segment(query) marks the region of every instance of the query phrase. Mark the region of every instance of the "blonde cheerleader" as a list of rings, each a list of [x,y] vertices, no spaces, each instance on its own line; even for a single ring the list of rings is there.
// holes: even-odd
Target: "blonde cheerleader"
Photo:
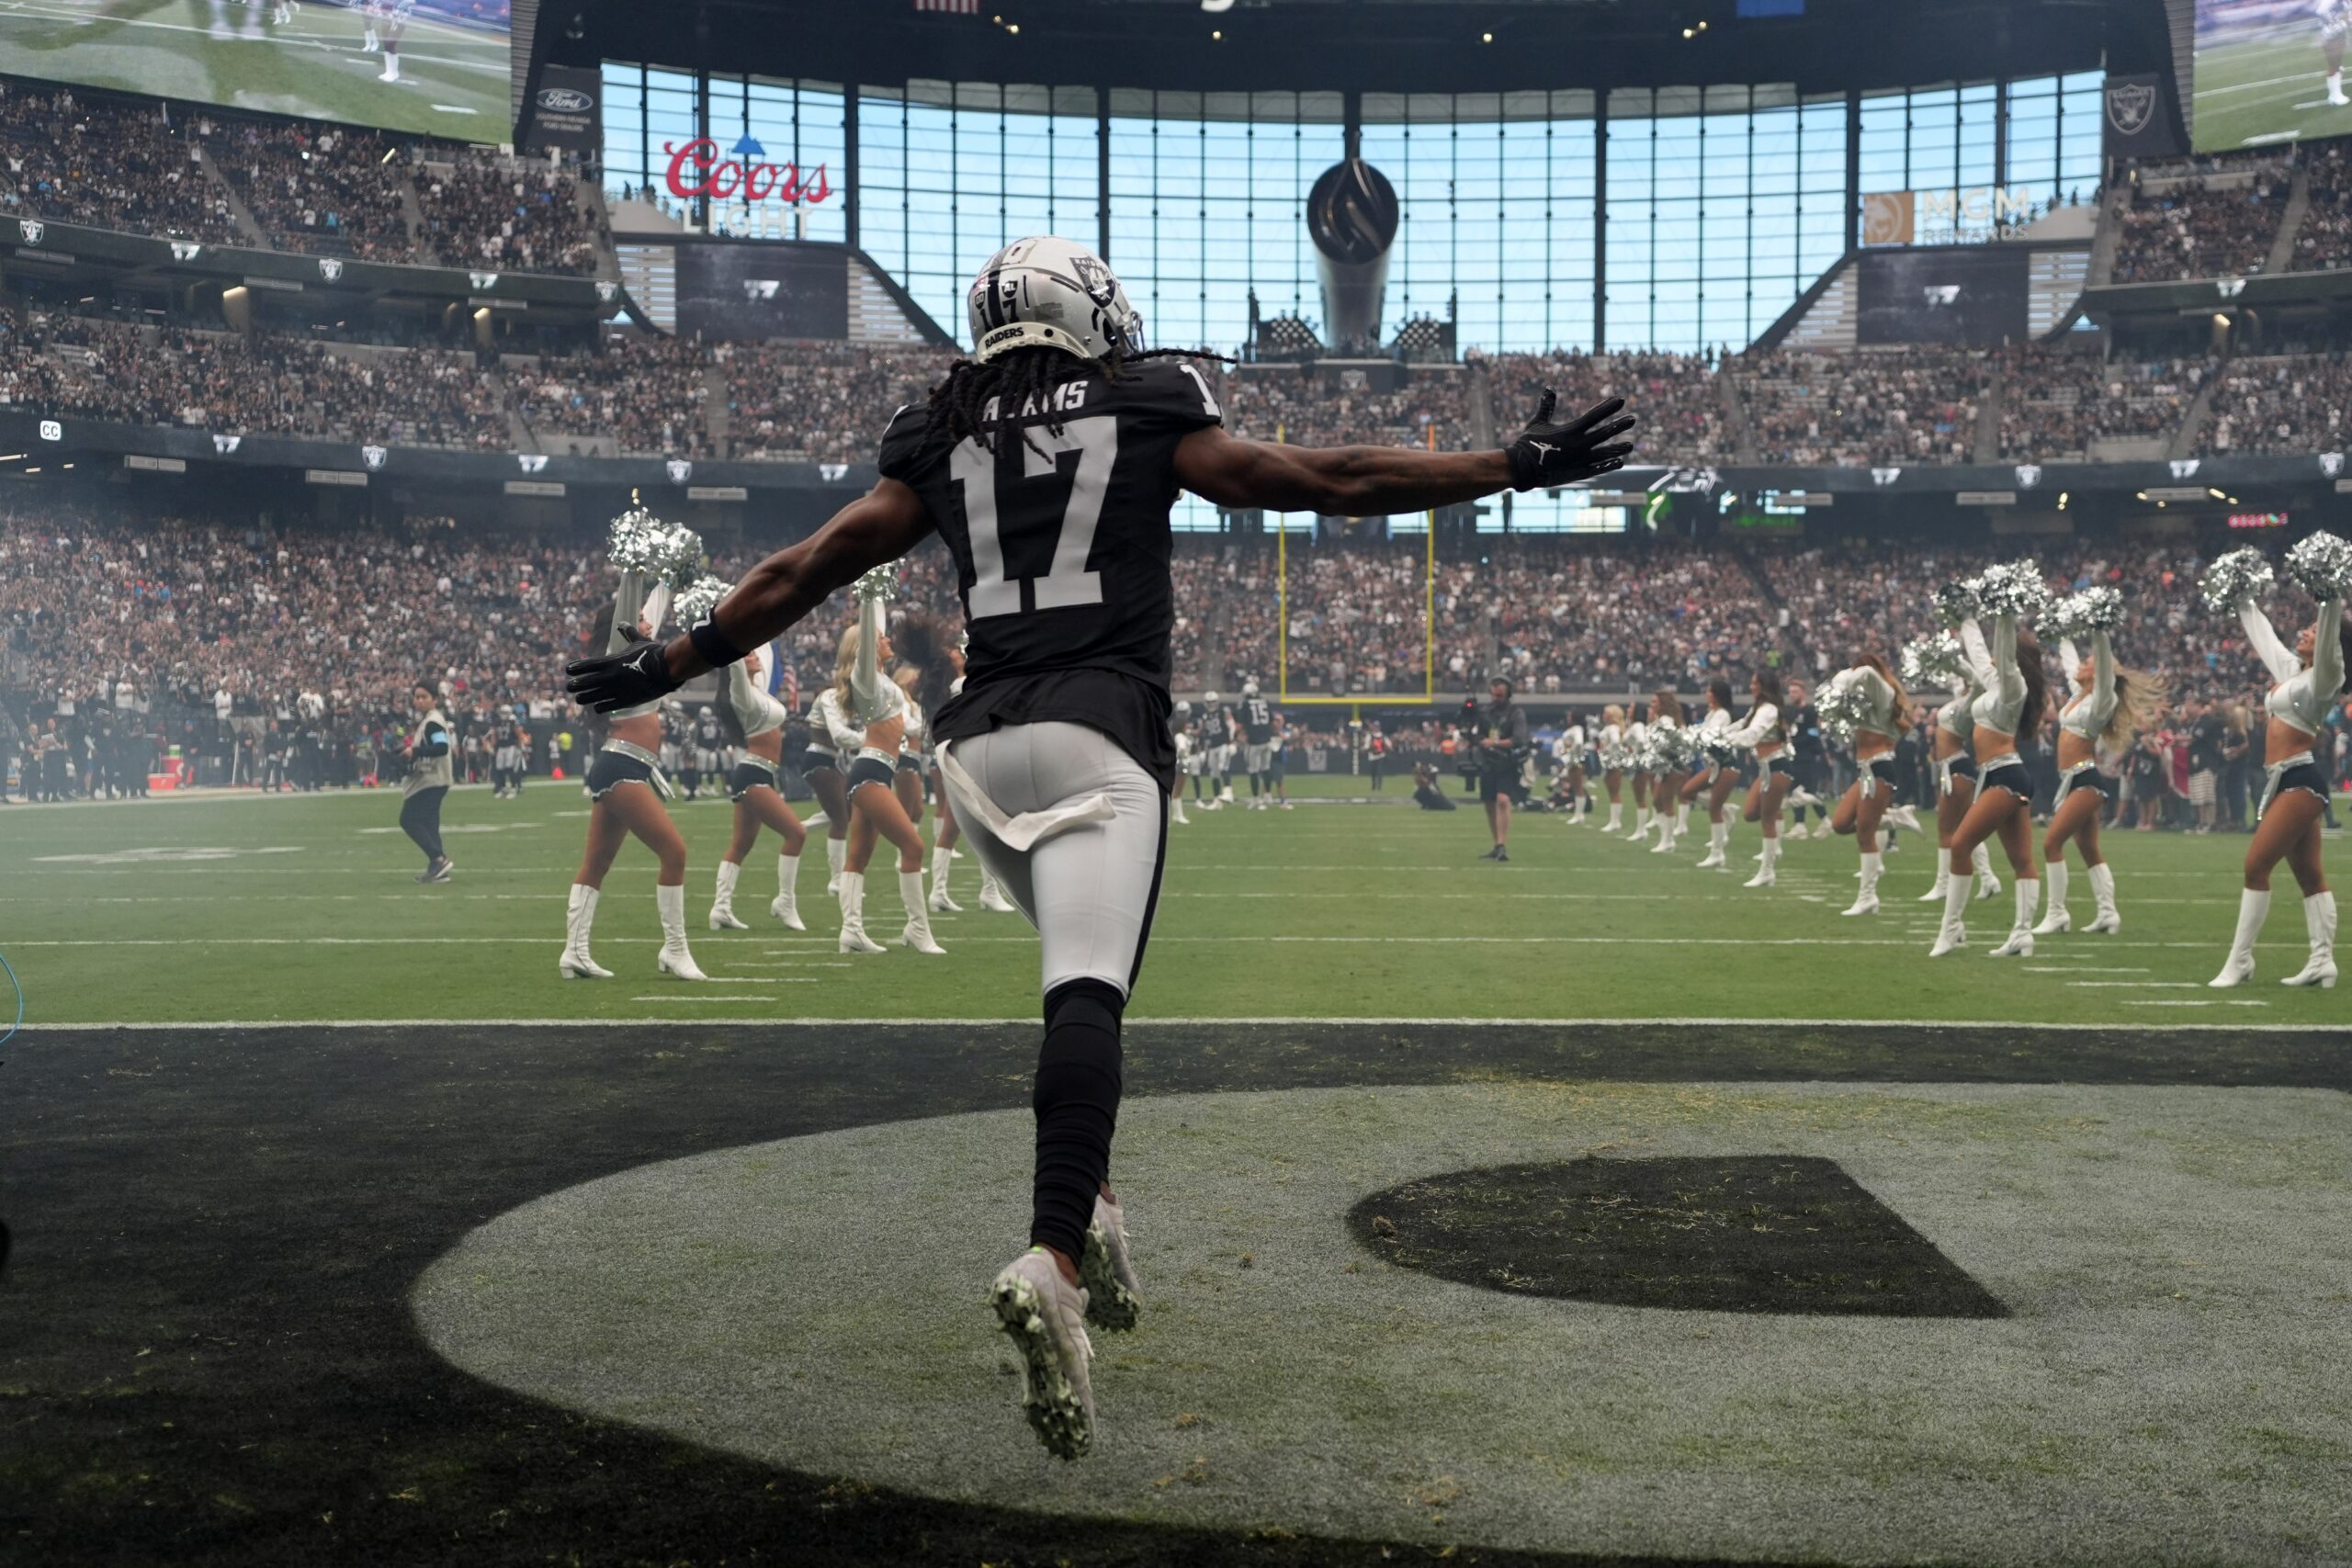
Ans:
[[[794,931],[807,929],[797,909],[797,869],[807,838],[806,828],[784,798],[781,786],[784,730],[791,710],[764,688],[768,661],[775,656],[773,647],[764,647],[725,669],[717,716],[721,731],[739,754],[726,781],[734,813],[730,845],[718,867],[715,897],[707,922],[712,930],[743,930],[749,927],[734,913],[733,899],[742,867],[765,828],[782,840],[778,856],[778,893],[768,907],[771,916]]]
[[[1955,635],[1939,634],[1906,647],[1904,662],[1915,683],[1939,674],[1949,682],[1951,696],[1937,711],[1929,744],[1938,781],[1936,878],[1918,902],[1942,904],[1951,883],[1950,845],[1975,796],[1979,767],[1969,749],[1975,726],[1970,707],[1976,692],[1968,675],[1963,651]],[[2003,886],[1991,867],[1988,846],[1979,843],[1972,853],[1978,900],[1998,897]]]
[[[859,581],[860,622],[843,634],[837,657],[834,688],[842,716],[861,728],[860,745],[845,780],[851,813],[848,844],[838,895],[842,918],[838,950],[844,953],[878,953],[887,950],[866,935],[864,919],[865,870],[877,841],[887,840],[896,852],[899,888],[907,918],[899,941],[921,953],[944,954],[930,931],[921,839],[894,786],[910,705],[899,685],[880,676],[880,666],[893,658],[892,642],[885,631],[883,604],[896,579],[892,569],[885,567]]]
[[[2034,565],[2021,563],[1991,569],[1969,585],[1970,591],[1994,616],[1989,640],[1974,615],[1963,622],[1959,632],[1978,694],[1973,700],[1973,740],[1981,773],[1978,794],[1953,836],[1943,920],[1929,956],[1943,957],[1966,943],[1964,920],[1973,852],[1998,836],[2014,873],[2015,914],[2008,937],[1991,955],[2031,957],[2041,887],[2033,850],[2030,777],[2018,754],[2018,737],[2039,734],[2047,702],[2043,650],[2020,616],[2047,604],[2047,592]]]
[[[2070,637],[2061,641],[2062,666],[2069,677],[2070,699],[2061,711],[2057,755],[2060,780],[2055,802],[2043,840],[2047,909],[2034,934],[2044,937],[2071,930],[2071,917],[2065,904],[2070,874],[2064,852],[2070,840],[2079,849],[2094,895],[2097,914],[2086,931],[2110,934],[2120,931],[2113,874],[2101,851],[2101,816],[2105,806],[2120,800],[2120,782],[2104,763],[2127,750],[2134,735],[2153,722],[2165,688],[2148,674],[2116,664],[2109,629],[2120,611],[2120,596],[2111,589],[2096,589],[2067,601],[2066,613],[2087,627],[2092,653],[2085,660]]]

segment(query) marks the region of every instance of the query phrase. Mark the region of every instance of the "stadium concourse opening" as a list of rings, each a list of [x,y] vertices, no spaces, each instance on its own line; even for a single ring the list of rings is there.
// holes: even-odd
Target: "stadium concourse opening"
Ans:
[[[2339,998],[2335,796],[2352,779],[2352,0],[2117,1],[1690,0],[1690,5],[1179,0],[510,6],[503,0],[11,0],[0,27],[0,1564],[400,1564],[2327,1563],[2352,1540],[2352,1020]]]

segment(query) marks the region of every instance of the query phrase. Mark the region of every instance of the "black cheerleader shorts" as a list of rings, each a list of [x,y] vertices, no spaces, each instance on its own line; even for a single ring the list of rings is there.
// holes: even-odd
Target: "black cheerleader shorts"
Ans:
[[[2325,774],[2315,763],[2307,761],[2287,769],[2280,774],[2276,788],[2271,790],[2263,808],[2267,811],[2268,802],[2288,792],[2301,790],[2326,802],[2332,798],[2332,791]]]
[[[1882,786],[1890,798],[1894,795],[1897,783],[1897,773],[1893,759],[1889,757],[1873,758],[1868,764],[1869,774]]]
[[[1951,758],[1945,765],[1951,777],[1957,779],[1965,779],[1973,784],[1979,777],[1978,765],[1973,757],[1962,754]]]
[[[2004,789],[2022,801],[2030,801],[2033,794],[2030,775],[2023,764],[2012,760],[2006,760],[1983,771],[1980,789]]]
[[[730,772],[727,783],[727,790],[730,799],[740,801],[750,790],[759,787],[777,788],[776,774],[767,768],[749,762],[739,761]]]
[[[1765,772],[1768,775],[1794,782],[1795,776],[1793,767],[1785,754],[1775,754],[1764,763]]]
[[[628,783],[637,783],[654,787],[655,770],[643,761],[622,753],[601,750],[596,752],[585,776],[585,784],[593,797],[601,798],[616,787]]]
[[[2096,793],[2108,802],[2113,802],[2120,798],[2121,787],[2120,779],[2095,769],[2090,769],[2078,773],[2062,777],[2057,796],[2061,802],[2076,790],[2088,790]]]
[[[891,762],[861,755],[852,764],[846,776],[846,790],[852,796],[864,784],[877,784],[888,789],[892,786],[895,770]]]
[[[814,746],[805,749],[799,757],[798,769],[805,777],[820,772],[832,772],[838,773],[842,771],[838,754]]]

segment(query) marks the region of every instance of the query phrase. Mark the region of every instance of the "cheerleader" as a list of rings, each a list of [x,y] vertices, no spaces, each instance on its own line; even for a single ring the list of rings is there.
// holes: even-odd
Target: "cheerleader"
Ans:
[[[1740,779],[1734,761],[1730,737],[1736,722],[1731,710],[1733,696],[1729,682],[1718,676],[1708,683],[1707,712],[1698,729],[1693,770],[1683,785],[1679,807],[1704,795],[1709,819],[1709,849],[1698,864],[1700,869],[1728,869],[1727,851],[1729,828],[1724,817],[1725,803]]]
[[[1170,737],[1176,761],[1170,786],[1170,821],[1172,825],[1191,825],[1183,807],[1183,782],[1191,767],[1192,745],[1189,728],[1192,706],[1189,701],[1179,701],[1170,722]],[[1374,789],[1378,789],[1378,766],[1375,761],[1374,768]],[[943,794],[943,812],[945,804]]]
[[[657,904],[663,939],[657,961],[658,971],[689,982],[707,979],[694,961],[685,939],[684,892],[686,852],[684,841],[662,804],[671,789],[658,761],[664,735],[660,700],[611,712],[608,731],[588,769],[584,783],[591,799],[586,849],[569,897],[566,943],[559,963],[563,978],[611,978],[613,973],[595,964],[590,953],[590,936],[603,882],[627,837],[635,836],[658,857]],[[600,610],[588,640],[609,655],[650,639],[665,617],[671,592],[644,570],[624,570],[612,602]]]
[[[2061,663],[2069,679],[2070,698],[2060,713],[2057,753],[2060,784],[2042,844],[2047,896],[2045,911],[2033,934],[2042,936],[2071,931],[2071,918],[2065,905],[2070,872],[2064,853],[2070,840],[2079,847],[2093,888],[2098,914],[2086,931],[2111,934],[2120,930],[2112,874],[2100,851],[2100,819],[2104,806],[2120,798],[2120,783],[2101,761],[2123,752],[2134,734],[2153,719],[2165,689],[2149,675],[2116,665],[2108,631],[2098,626],[2090,630],[2092,656],[2085,660],[2071,637],[2061,639]]]
[[[1623,707],[1611,703],[1604,707],[1597,749],[1603,784],[1611,807],[1608,821],[1600,831],[1607,835],[1618,832],[1623,824],[1622,795],[1626,751],[1626,734]]]
[[[835,687],[828,683],[812,697],[807,712],[808,744],[800,760],[801,772],[821,810],[819,818],[827,827],[828,895],[838,895],[851,821],[845,777],[860,742],[861,731],[843,717]]]
[[[1626,710],[1627,721],[1624,726],[1622,767],[1629,779],[1634,809],[1634,824],[1625,833],[1629,840],[1645,838],[1650,825],[1650,726],[1641,708],[1634,707]]]
[[[1763,836],[1759,870],[1743,886],[1753,888],[1774,886],[1784,803],[1794,780],[1787,752],[1789,735],[1781,716],[1786,701],[1778,673],[1760,670],[1752,677],[1750,712],[1725,738],[1734,745],[1754,752],[1758,773],[1748,789],[1742,814],[1744,820],[1758,823]]]
[[[1937,710],[1930,750],[1938,781],[1937,874],[1930,889],[1917,901],[1942,903],[1951,882],[1951,846],[1976,795],[1979,767],[1970,750],[1975,728],[1971,706],[1976,692],[1964,664],[1951,675],[1951,698]],[[1997,897],[2003,888],[1991,865],[1988,846],[1979,842],[1971,854],[1978,901]],[[1956,640],[1945,645],[1951,656],[1958,657],[1960,653]]]
[[[1587,759],[1590,749],[1587,728],[1572,711],[1562,734],[1555,747],[1555,756],[1564,780],[1570,826],[1583,825],[1589,813],[1589,798],[1587,784]]]
[[[1963,912],[1970,897],[1972,864],[1975,850],[1998,835],[2014,874],[2015,915],[2009,936],[1991,955],[2030,957],[2041,884],[2033,856],[2030,777],[2018,754],[2018,736],[2039,734],[2048,698],[2042,650],[2029,628],[2021,627],[2015,604],[1997,611],[1989,644],[1976,617],[1964,620],[1959,631],[1977,694],[1970,705],[1980,777],[1977,795],[1955,832],[1951,848],[1944,918],[1929,955],[1940,958],[1966,943]],[[1993,570],[2029,572],[2032,568]]]
[[[711,930],[748,930],[733,910],[733,897],[742,867],[764,828],[773,829],[783,841],[778,855],[778,893],[768,907],[771,916],[794,931],[807,929],[797,909],[797,874],[807,829],[784,798],[781,786],[784,730],[790,715],[789,705],[765,691],[765,660],[775,656],[772,649],[763,649],[725,669],[717,721],[721,735],[739,753],[726,783],[734,807],[731,844],[718,867],[715,899],[707,919]]]
[[[2282,859],[2288,863],[2301,892],[2309,945],[2305,967],[2282,982],[2289,987],[2335,987],[2338,973],[2333,952],[2336,923],[2335,903],[2322,863],[2322,820],[2331,796],[2328,778],[2314,760],[2314,743],[2346,683],[2352,650],[2346,647],[2343,613],[2343,541],[2320,534],[2296,547],[2288,562],[2320,604],[2315,624],[2301,633],[2291,652],[2279,639],[2254,596],[2267,581],[2267,573],[2221,597],[2234,602],[2250,646],[2276,683],[2266,697],[2266,772],[2255,833],[2244,862],[2244,884],[2235,935],[2225,966],[2210,986],[2226,989],[2244,984],[2255,973],[2254,946],[2268,908],[2271,872]],[[2231,557],[2214,566],[2217,577]],[[2209,600],[2216,586],[2209,578]]]
[[[936,805],[932,880],[928,907],[933,913],[961,913],[963,908],[953,901],[949,892],[950,869],[956,856],[961,833],[933,750],[928,759],[932,798]],[[944,694],[950,697],[961,691],[964,664],[963,637],[945,651],[944,659],[952,674]],[[1182,821],[1180,795],[1177,803],[1177,819]]]
[[[700,778],[719,782],[728,779],[727,737],[725,729],[709,706],[698,708],[696,720],[687,743],[693,748],[695,768]],[[695,791],[689,789],[689,798],[696,798]]]
[[[880,953],[887,950],[865,935],[863,915],[866,867],[878,840],[887,840],[898,852],[897,872],[907,919],[900,942],[928,955],[944,955],[929,927],[921,839],[896,790],[895,782],[907,724],[909,701],[896,682],[881,678],[880,666],[894,657],[890,639],[884,630],[884,603],[892,575],[885,567],[860,583],[860,622],[844,632],[839,647],[833,689],[841,714],[849,724],[860,726],[860,744],[845,781],[850,806],[850,832],[838,896],[842,915],[839,951],[844,953]]]
[[[1687,777],[1684,723],[1687,712],[1671,688],[1660,688],[1654,695],[1651,710],[1650,733],[1657,771],[1650,788],[1660,838],[1652,854],[1670,854],[1679,836],[1686,830],[1687,807],[1681,804],[1682,788]]]
[[[1855,902],[1841,914],[1849,917],[1873,915],[1881,908],[1877,890],[1884,867],[1877,836],[1883,822],[1922,831],[1911,808],[1894,802],[1897,776],[1894,755],[1898,739],[1911,726],[1908,697],[1883,659],[1873,653],[1859,653],[1831,681],[1823,706],[1838,728],[1852,730],[1858,777],[1835,806],[1829,823],[1836,835],[1855,837],[1860,860],[1860,886]]]

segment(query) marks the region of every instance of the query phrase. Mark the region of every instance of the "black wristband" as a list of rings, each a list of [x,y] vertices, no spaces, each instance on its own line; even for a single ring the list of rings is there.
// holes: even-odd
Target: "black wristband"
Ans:
[[[735,648],[718,631],[713,620],[707,617],[689,628],[688,637],[698,657],[714,669],[721,669],[739,661],[747,656],[745,650]]]

